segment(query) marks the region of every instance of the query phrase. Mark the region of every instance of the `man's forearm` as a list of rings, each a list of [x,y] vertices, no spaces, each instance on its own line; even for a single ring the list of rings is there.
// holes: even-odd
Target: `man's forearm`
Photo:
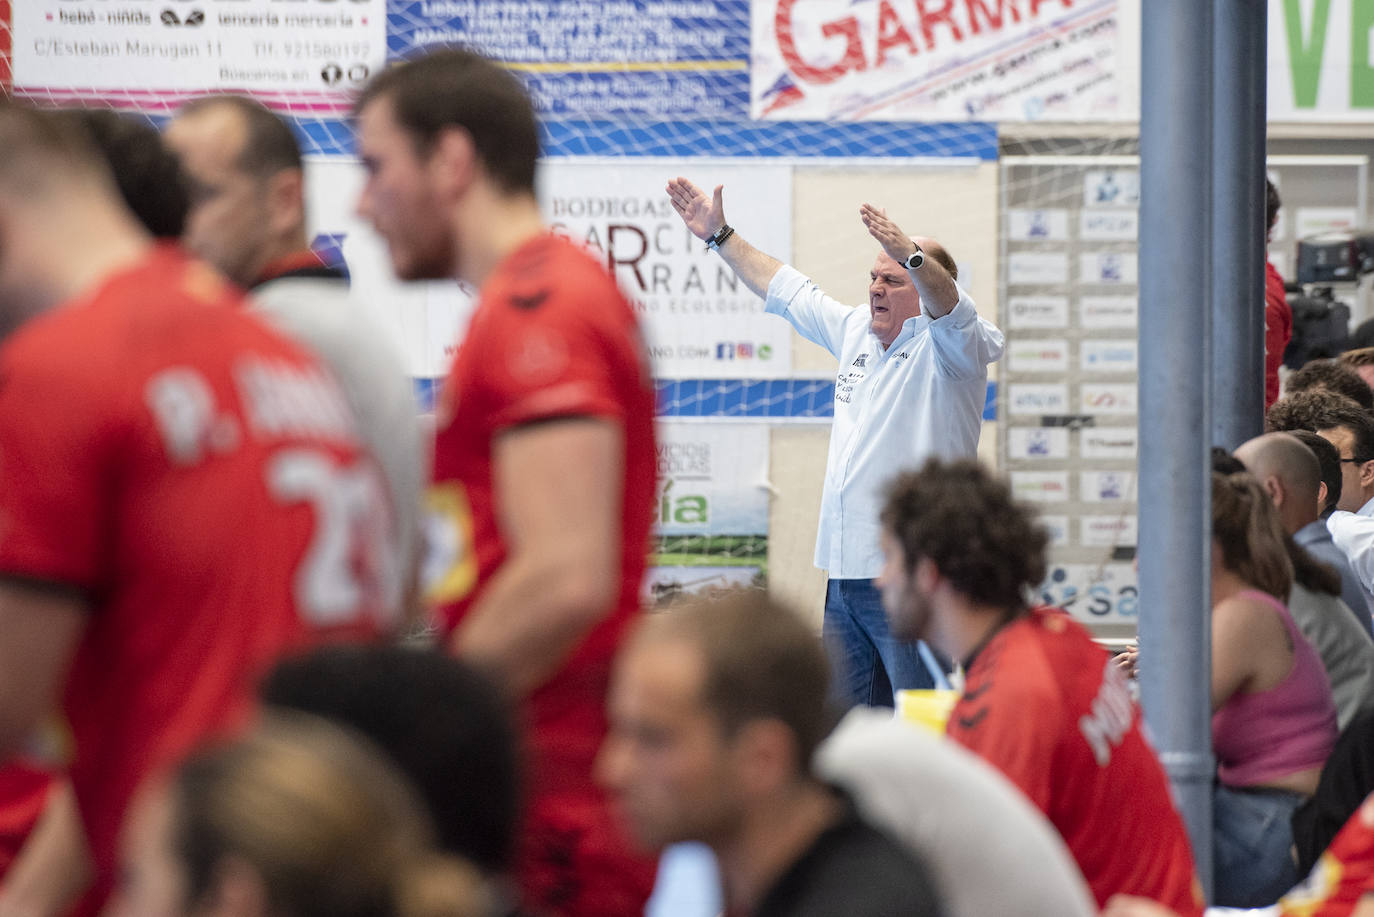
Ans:
[[[932,259],[928,258],[921,268],[908,272],[920,297],[922,310],[932,319],[939,318],[951,312],[958,303],[960,298],[958,286],[946,270]]]
[[[616,589],[605,584],[619,584],[619,571],[609,572],[604,579],[567,566],[551,568],[536,558],[509,558],[482,598],[453,635],[450,646],[456,654],[491,667],[514,697],[524,697],[548,681],[601,619],[611,612],[616,596]]]
[[[740,236],[738,232],[734,232],[715,250],[725,262],[740,278],[751,291],[762,298],[766,298],[769,285],[773,277],[783,265],[780,261],[754,247]]]

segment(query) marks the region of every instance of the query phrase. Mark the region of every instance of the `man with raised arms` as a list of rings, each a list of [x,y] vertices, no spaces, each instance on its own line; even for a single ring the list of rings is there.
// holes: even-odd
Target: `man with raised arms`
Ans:
[[[688,229],[724,259],[751,291],[766,299],[766,311],[786,318],[803,337],[827,349],[839,362],[833,420],[814,564],[829,573],[823,627],[835,674],[834,699],[845,707],[861,704],[892,706],[895,690],[932,687],[944,677],[932,655],[892,636],[872,579],[882,570],[879,517],[883,486],[897,472],[918,466],[927,457],[956,458],[976,455],[986,394],[987,365],[1001,357],[1004,339],[997,327],[979,317],[971,297],[957,285],[958,266],[935,239],[907,236],[883,210],[864,203],[859,217],[881,248],[870,272],[868,309],[851,308],[830,297],[799,272],[753,247],[725,221],[722,185],[711,196],[681,176],[667,183],[668,195]]]

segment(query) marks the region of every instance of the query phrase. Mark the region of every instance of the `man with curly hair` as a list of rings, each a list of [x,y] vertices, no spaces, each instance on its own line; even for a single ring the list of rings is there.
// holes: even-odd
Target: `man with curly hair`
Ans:
[[[1124,676],[1084,628],[1060,610],[1029,607],[1025,596],[1044,579],[1047,535],[1029,510],[1013,501],[1009,487],[974,462],[929,460],[919,471],[901,474],[892,484],[882,515],[883,570],[877,582],[894,635],[907,639],[924,639],[961,664],[966,674],[963,694],[948,720],[948,735],[996,766],[1038,806],[1061,834],[1101,907],[1114,892],[1130,893],[1156,900],[1183,914],[1201,914],[1202,900],[1186,831],[1173,805],[1165,775],[1143,733],[1139,713],[1128,694]]]
[[[1356,369],[1345,363],[1335,359],[1312,360],[1288,376],[1284,390],[1289,394],[1314,390],[1331,392],[1342,395],[1356,402],[1365,410],[1374,410],[1374,392]]]

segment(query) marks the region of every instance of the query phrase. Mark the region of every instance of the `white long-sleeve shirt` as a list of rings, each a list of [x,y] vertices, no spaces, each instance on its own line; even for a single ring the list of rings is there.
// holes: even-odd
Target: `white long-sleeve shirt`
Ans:
[[[887,485],[899,471],[917,468],[929,457],[975,457],[986,395],[987,365],[1002,357],[1004,334],[977,314],[973,301],[961,287],[958,304],[947,314],[933,320],[923,314],[907,320],[890,346],[884,349],[870,329],[869,309],[848,307],[830,297],[797,270],[784,266],[771,278],[765,310],[786,318],[803,337],[825,348],[839,360],[834,413],[814,563],[836,579],[873,578],[881,571],[880,513]]]
[[[1346,555],[1350,566],[1370,602],[1369,607],[1374,611],[1374,500],[1369,500],[1357,512],[1337,511],[1331,514],[1326,523],[1335,544]]]

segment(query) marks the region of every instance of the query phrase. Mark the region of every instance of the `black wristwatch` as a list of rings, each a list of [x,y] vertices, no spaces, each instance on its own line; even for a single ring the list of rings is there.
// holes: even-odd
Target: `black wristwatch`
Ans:
[[[922,267],[925,259],[925,255],[920,247],[916,246],[915,251],[905,260],[901,263],[904,268],[910,271],[916,270]]]

